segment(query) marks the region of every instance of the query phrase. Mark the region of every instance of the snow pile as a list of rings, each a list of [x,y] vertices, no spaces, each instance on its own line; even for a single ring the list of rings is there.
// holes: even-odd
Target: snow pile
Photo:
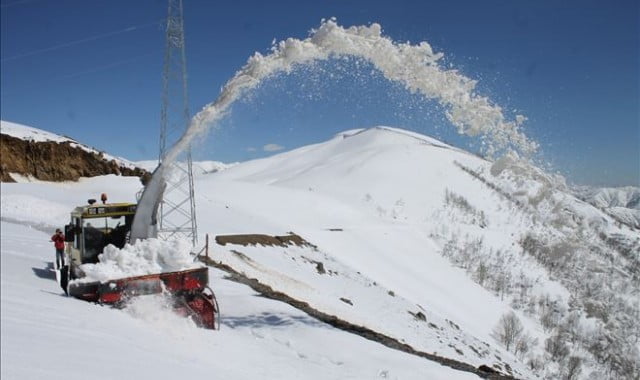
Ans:
[[[153,294],[141,297],[132,297],[128,299],[124,311],[133,317],[144,322],[145,324],[153,326],[169,333],[177,337],[189,330],[197,327],[193,320],[185,317],[174,312],[172,306],[175,300],[168,293],[162,293],[158,294]]]
[[[191,245],[189,241],[180,239],[169,241],[165,241],[157,239],[138,240],[134,245],[126,244],[122,250],[112,245],[106,246],[103,253],[99,255],[99,264],[84,264],[80,267],[87,276],[80,281],[106,281],[121,278],[184,270],[202,267],[202,263],[194,263],[193,257],[190,253]]]

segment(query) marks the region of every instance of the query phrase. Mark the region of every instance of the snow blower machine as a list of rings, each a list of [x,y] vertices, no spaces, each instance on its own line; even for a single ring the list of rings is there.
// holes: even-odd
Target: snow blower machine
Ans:
[[[171,296],[174,310],[181,315],[192,318],[198,326],[210,329],[219,329],[219,309],[215,295],[208,285],[208,268],[204,267],[178,271],[123,278],[116,278],[105,281],[93,281],[83,280],[82,264],[99,262],[98,256],[108,244],[122,249],[130,239],[132,226],[137,207],[136,203],[107,203],[104,194],[102,204],[98,204],[91,198],[87,205],[76,207],[71,213],[71,222],[65,226],[65,254],[63,260],[56,260],[55,267],[58,282],[67,295],[87,301],[122,307],[130,297],[168,292]]]

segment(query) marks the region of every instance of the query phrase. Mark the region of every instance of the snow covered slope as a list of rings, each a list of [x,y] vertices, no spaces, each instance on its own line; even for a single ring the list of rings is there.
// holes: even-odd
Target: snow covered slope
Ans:
[[[212,246],[211,257],[320,311],[385,334],[418,350],[478,366],[485,365],[520,378],[561,378],[571,369],[582,378],[633,378],[638,362],[638,288],[640,237],[637,230],[618,226],[608,215],[571,195],[560,180],[508,156],[493,163],[420,134],[386,127],[344,132],[330,140],[263,159],[242,163],[212,174],[196,175],[196,192],[200,241],[207,234],[256,233],[282,235],[292,230],[315,247]],[[343,359],[339,339],[358,339],[332,329],[338,340],[327,341],[296,323],[280,322],[278,305],[253,296],[243,287],[225,282],[215,270],[212,284],[223,309],[223,331],[214,334],[231,334],[225,342],[239,351],[244,344],[250,345],[242,368],[229,377],[257,378],[258,368],[280,378],[343,378],[347,377],[450,378],[467,375],[440,366],[435,373],[428,360],[413,358],[369,342],[361,350],[400,359],[381,368],[373,356],[356,353],[353,360]],[[132,201],[140,182],[103,176],[68,185],[40,183],[2,184],[2,219],[37,226],[58,226],[67,221],[64,211],[105,190],[112,200]],[[106,325],[127,321],[137,327],[149,322],[145,312],[132,315],[69,300],[85,322],[91,318],[107,319]],[[14,282],[39,293],[45,283],[28,276],[5,282],[5,267],[38,267],[35,263],[6,261],[3,247],[3,334],[6,310],[13,310],[13,324],[24,311],[13,302],[5,304],[5,290]],[[205,353],[194,355],[194,367],[202,368],[201,357],[223,355],[220,368],[212,361],[207,365],[228,375],[224,344],[202,343],[205,331],[183,339]],[[499,336],[501,320],[512,312],[523,327],[518,340],[508,344]],[[127,349],[118,360],[126,367],[125,353],[138,354],[137,347],[152,346],[151,327],[138,334],[127,328],[123,334],[129,342],[140,339],[142,344]],[[316,348],[286,358],[279,345]],[[45,303],[70,319],[57,295]],[[14,358],[13,374],[28,373],[22,362]],[[267,335],[267,343],[251,347],[250,338]],[[162,348],[153,349],[162,359],[175,360]],[[262,314],[269,327],[256,332]],[[306,362],[323,363],[324,373]],[[248,321],[241,315],[246,312],[256,317]],[[29,334],[25,329],[11,343]],[[10,354],[3,340],[2,356]],[[330,361],[343,363],[333,370]],[[246,296],[237,296],[241,287]]]
[[[77,143],[75,140],[36,128],[2,120],[0,122],[0,129],[1,133],[18,138],[31,141],[38,142],[50,141],[57,142],[63,142],[67,141]]]
[[[83,379],[206,378],[245,379],[268,378],[293,379],[391,378],[414,379],[474,379],[473,375],[453,370],[414,356],[401,353],[367,340],[330,327],[285,304],[258,297],[250,288],[223,279],[223,273],[211,269],[210,282],[224,301],[221,331],[197,329],[191,322],[175,315],[166,308],[162,297],[141,297],[121,311],[64,297],[51,270],[52,250],[48,242],[49,234],[18,224],[1,222],[1,330],[2,340],[0,377],[4,379]]]
[[[640,228],[640,187],[626,186],[628,187],[612,188],[579,187],[575,189],[576,196],[597,207],[604,210],[618,219],[623,222]]]
[[[583,376],[599,376],[607,371],[595,363],[602,350],[597,342],[612,338],[628,370],[615,373],[621,378],[638,370],[638,324],[631,315],[637,312],[640,236],[637,230],[617,226],[614,219],[572,196],[560,178],[551,176],[513,157],[505,157],[493,163],[421,135],[391,128],[382,127],[339,134],[330,141],[240,165],[198,181],[197,185],[210,191],[199,204],[200,225],[214,227],[209,233],[274,233],[295,232],[317,246],[317,254],[281,253],[296,258],[326,256],[362,275],[358,282],[375,283],[403,298],[406,305],[393,304],[394,313],[408,315],[408,304],[416,305],[412,311],[427,309],[427,319],[450,320],[473,338],[499,346],[494,334],[501,318],[513,308],[524,327],[524,348],[509,350],[537,373],[552,378],[566,375],[568,361],[580,359]],[[473,361],[483,359],[468,345],[454,343],[447,352],[434,340],[421,335],[420,327],[411,334],[398,325],[411,325],[400,317],[396,326],[387,319],[377,321],[366,308],[368,296],[350,294],[360,292],[353,283],[342,284],[343,296],[333,291],[333,299],[350,298],[353,307],[313,296],[320,291],[310,272],[305,278],[293,277],[307,287],[297,292],[304,301],[404,338],[414,346]],[[297,272],[283,268],[276,255],[257,249],[218,247],[220,258],[279,290],[296,291],[276,278]],[[608,331],[605,326],[611,316],[627,321]],[[568,353],[547,352],[555,338]],[[565,334],[568,323],[582,333]],[[244,263],[232,249],[251,259]],[[450,352],[460,347],[464,354]],[[509,366],[525,371],[511,361]]]

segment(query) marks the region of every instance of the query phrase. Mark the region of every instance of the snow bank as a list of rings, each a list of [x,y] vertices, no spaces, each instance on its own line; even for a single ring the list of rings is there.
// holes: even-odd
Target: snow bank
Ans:
[[[70,208],[63,204],[26,193],[10,194],[3,193],[0,199],[0,214],[3,219],[12,220],[36,224],[45,224],[58,227],[62,224],[68,222]],[[39,191],[46,191],[39,187],[38,187]],[[3,185],[2,190],[7,188]],[[51,233],[54,233],[52,228]]]
[[[126,244],[123,250],[109,244],[99,256],[99,264],[82,264],[81,268],[86,276],[80,280],[84,282],[97,281],[104,281],[121,278],[166,272],[178,271],[202,267],[203,263],[193,263],[193,257],[190,253],[192,244],[186,240],[163,241],[158,239],[138,240],[134,245]]]

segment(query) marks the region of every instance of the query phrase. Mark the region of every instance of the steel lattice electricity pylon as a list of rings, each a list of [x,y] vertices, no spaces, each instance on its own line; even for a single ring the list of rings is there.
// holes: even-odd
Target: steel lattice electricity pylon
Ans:
[[[187,81],[182,0],[168,0],[168,14],[166,28],[166,41],[163,74],[163,91],[162,98],[159,161],[162,162],[171,147],[181,136],[188,126],[190,118],[187,93]],[[166,183],[163,199],[158,212],[158,236],[166,240],[178,237],[190,239],[195,247],[197,241],[197,228],[191,153],[190,145],[170,166],[165,179]]]

